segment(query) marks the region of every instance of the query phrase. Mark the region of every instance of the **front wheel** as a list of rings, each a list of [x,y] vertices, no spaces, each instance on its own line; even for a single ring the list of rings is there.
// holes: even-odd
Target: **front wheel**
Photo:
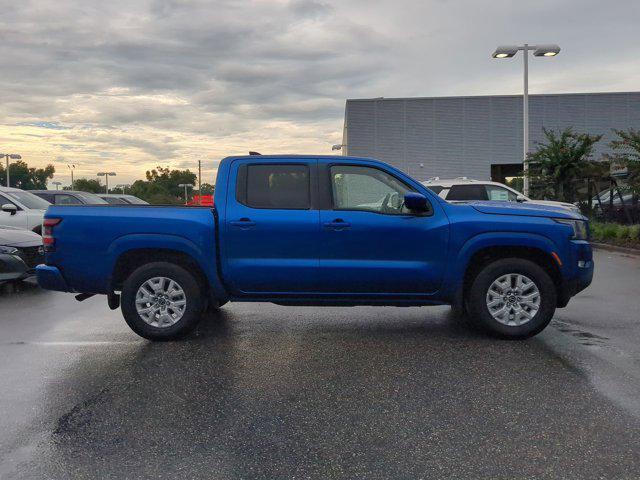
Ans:
[[[122,290],[122,310],[125,320],[132,330],[139,335],[150,340],[171,340],[181,337],[193,329],[200,321],[204,304],[200,286],[192,273],[178,265],[166,262],[154,262],[142,266],[137,269],[125,280]]]
[[[468,292],[466,304],[472,321],[490,333],[504,338],[519,339],[531,337],[542,331],[550,322],[555,311],[557,301],[555,284],[547,272],[534,262],[517,258],[506,258],[491,263],[483,268],[475,278]]]

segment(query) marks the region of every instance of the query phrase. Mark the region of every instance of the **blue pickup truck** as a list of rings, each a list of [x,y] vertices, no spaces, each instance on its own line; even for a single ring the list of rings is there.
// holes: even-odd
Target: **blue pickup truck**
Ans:
[[[94,294],[106,294],[111,309],[121,308],[125,320],[136,333],[150,340],[169,340],[185,334],[197,324],[205,308],[217,308],[229,301],[257,301],[288,305],[344,306],[363,305],[412,306],[450,304],[472,323],[490,333],[505,338],[527,338],[545,329],[556,309],[566,306],[570,298],[590,284],[594,269],[586,219],[564,208],[496,202],[447,203],[411,177],[388,165],[372,159],[341,156],[278,156],[232,156],[220,162],[215,191],[215,208],[129,205],[106,206],[50,206],[44,220],[45,264],[37,267],[38,281],[43,288],[77,293],[80,300]]]

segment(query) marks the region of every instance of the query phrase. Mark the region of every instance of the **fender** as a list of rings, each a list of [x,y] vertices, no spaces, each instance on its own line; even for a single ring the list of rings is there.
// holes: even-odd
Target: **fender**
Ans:
[[[156,249],[172,250],[180,252],[190,256],[201,268],[205,274],[215,297],[219,299],[225,299],[229,296],[224,289],[220,280],[217,275],[217,270],[214,240],[211,241],[211,251],[205,252],[195,243],[188,238],[177,235],[171,235],[154,233],[152,234],[133,234],[121,236],[112,242],[107,250],[106,254],[109,266],[109,272],[113,272],[117,260],[120,256],[128,251],[139,249]]]
[[[459,250],[457,256],[450,261],[450,266],[447,270],[443,284],[442,295],[452,299],[456,298],[460,290],[464,276],[470,261],[474,254],[484,248],[493,247],[523,247],[536,248],[550,254],[553,252],[558,252],[558,247],[552,240],[545,236],[539,234],[503,231],[480,233],[466,240]]]

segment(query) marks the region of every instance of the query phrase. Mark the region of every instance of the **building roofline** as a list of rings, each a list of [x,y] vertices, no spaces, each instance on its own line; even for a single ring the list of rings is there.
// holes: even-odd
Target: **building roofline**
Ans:
[[[465,99],[488,98],[522,98],[523,94],[514,94],[504,95],[488,94],[486,95],[435,96],[429,97],[380,97],[364,98],[346,99],[347,103],[351,102],[370,101],[383,101],[387,100],[391,101],[412,100],[425,100],[448,99]],[[529,94],[529,97],[543,97],[566,96],[574,96],[587,95],[591,96],[600,95],[617,95],[640,94],[640,91],[614,91],[610,92],[581,92],[559,93]]]

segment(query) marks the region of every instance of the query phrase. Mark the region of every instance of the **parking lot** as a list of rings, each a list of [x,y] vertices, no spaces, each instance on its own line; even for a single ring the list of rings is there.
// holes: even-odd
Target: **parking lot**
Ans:
[[[0,296],[2,330],[0,376],[0,478],[133,478],[138,476],[197,478],[499,478],[527,477],[612,478],[640,476],[640,257],[597,250],[595,283],[557,314],[551,326],[536,338],[524,342],[495,340],[467,330],[452,317],[448,308],[295,308],[256,303],[227,305],[217,314],[211,314],[186,341],[150,344],[131,333],[118,311],[109,311],[104,298],[94,297],[80,304],[70,295],[28,288],[20,293]]]

